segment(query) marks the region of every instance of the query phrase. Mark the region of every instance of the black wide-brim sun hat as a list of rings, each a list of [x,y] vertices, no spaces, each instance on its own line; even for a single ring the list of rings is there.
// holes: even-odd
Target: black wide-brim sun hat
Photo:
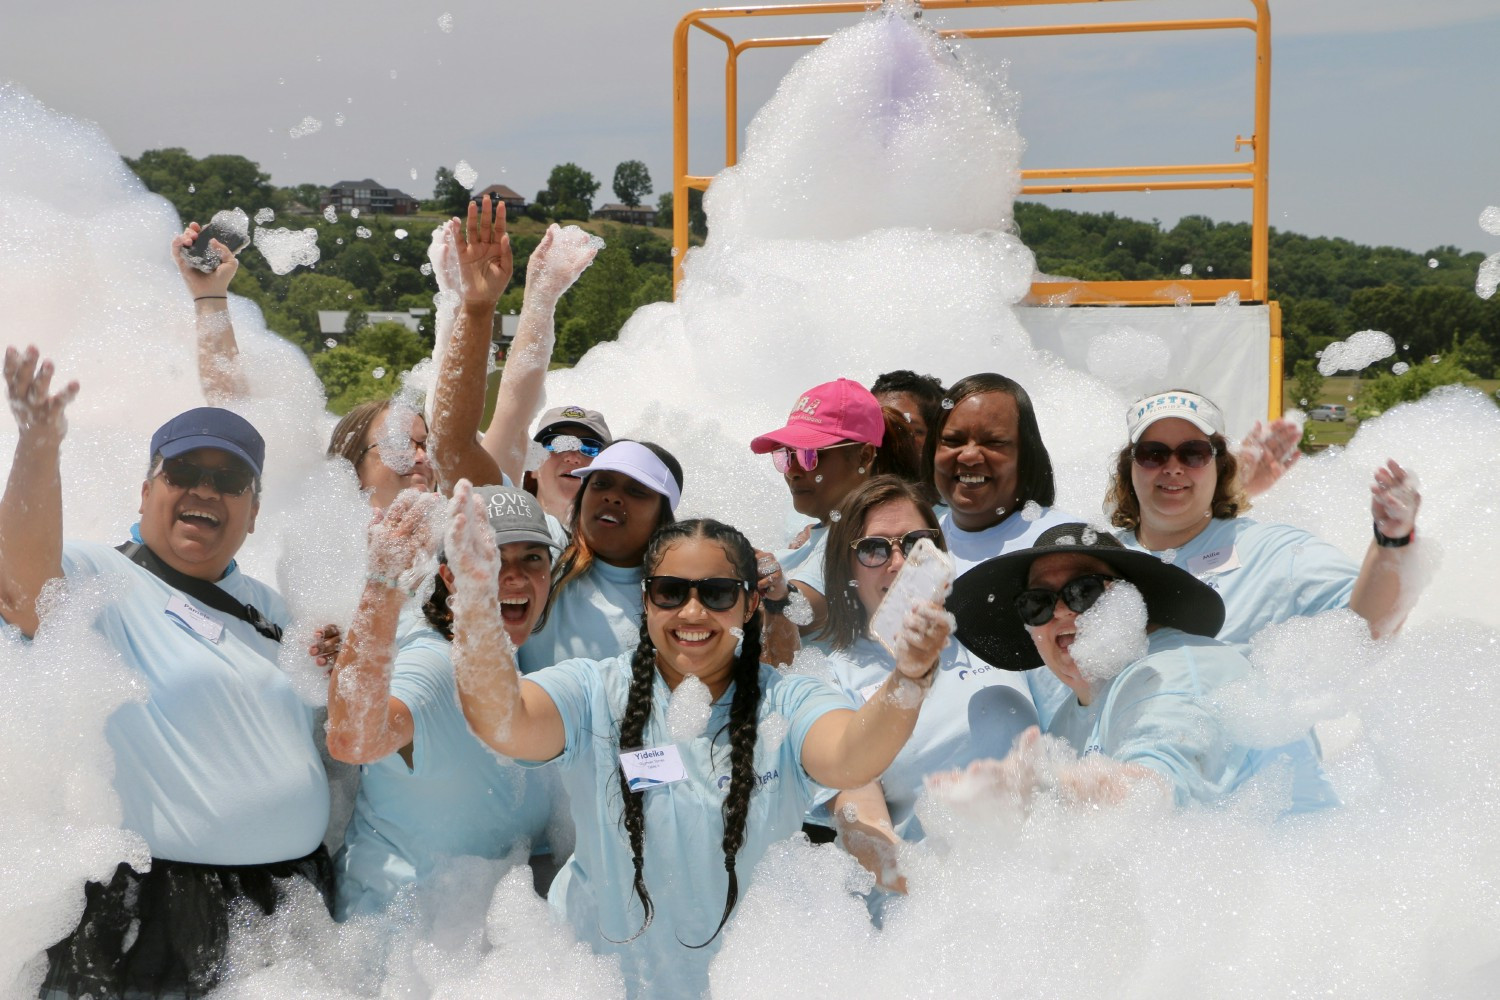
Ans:
[[[1037,559],[1053,554],[1085,554],[1102,562],[1141,591],[1151,623],[1213,638],[1224,625],[1224,604],[1216,591],[1188,572],[1149,553],[1125,548],[1113,535],[1083,523],[1068,523],[1044,530],[1032,547],[1011,552],[978,564],[956,580],[945,607],[957,618],[956,638],[973,653],[997,668],[1016,671],[1031,669],[1043,662],[1013,603],[1016,596],[1027,588],[1030,568]]]

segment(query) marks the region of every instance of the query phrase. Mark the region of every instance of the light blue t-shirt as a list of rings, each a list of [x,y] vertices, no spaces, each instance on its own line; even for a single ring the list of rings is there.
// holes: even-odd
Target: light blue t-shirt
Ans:
[[[973,656],[962,644],[952,640],[941,654],[937,673],[925,698],[912,735],[880,779],[895,832],[906,841],[919,841],[924,834],[913,808],[924,789],[924,779],[931,774],[965,767],[973,760],[989,757],[1004,757],[1017,735],[1038,722],[1025,673],[998,669]],[[867,701],[895,668],[895,661],[885,647],[873,639],[863,638],[847,649],[834,651],[827,657],[836,681],[858,706]],[[825,807],[814,811],[813,818],[826,826],[832,821]],[[971,740],[971,728],[977,740]]]
[[[121,705],[109,718],[105,734],[115,753],[115,787],[122,801],[123,826],[142,835],[155,858],[220,866],[264,864],[303,857],[319,846],[328,822],[330,803],[326,776],[313,736],[312,714],[277,665],[278,645],[241,620],[200,604],[105,544],[68,541],[62,552],[63,572],[70,580],[97,576],[120,579],[114,597],[101,610],[94,627],[146,683],[147,701]],[[291,622],[286,605],[273,590],[233,568],[215,584],[283,628]],[[169,602],[188,601],[199,614],[169,615]],[[191,630],[188,617],[216,638]]]
[[[1062,700],[1045,731],[1066,740],[1081,757],[1097,752],[1119,761],[1147,766],[1170,781],[1177,804],[1218,802],[1263,768],[1283,758],[1291,765],[1293,777],[1291,812],[1305,812],[1338,804],[1337,796],[1319,767],[1316,749],[1310,736],[1274,750],[1259,750],[1231,742],[1212,703],[1214,691],[1245,676],[1253,668],[1233,645],[1164,627],[1149,634],[1147,654],[1095,690],[1089,706],[1081,706],[1075,696]],[[1053,675],[1052,684],[1067,690]]]
[[[939,521],[949,553],[954,561],[958,576],[980,563],[1008,552],[1031,547],[1041,533],[1054,526],[1081,520],[1076,517],[1053,508],[1041,508],[1041,515],[1028,522],[1021,510],[1012,513],[999,523],[980,531],[967,531],[958,527],[953,523],[951,511],[945,507]]]
[[[461,855],[500,859],[522,844],[531,844],[531,853],[544,853],[551,806],[551,774],[524,769],[492,752],[470,732],[460,706],[453,672],[450,643],[409,608],[400,619],[390,692],[411,711],[414,729],[411,768],[398,752],[360,768],[360,786],[342,850],[335,860],[337,918],[381,910],[404,884],[426,880],[441,861]]]
[[[1360,567],[1339,549],[1296,527],[1239,519],[1213,519],[1198,536],[1177,549],[1171,561],[1213,587],[1224,601],[1225,622],[1217,637],[1248,655],[1253,636],[1268,625],[1281,623],[1293,617],[1314,616],[1325,611],[1347,607]],[[1125,546],[1147,552],[1133,532],[1122,532],[1118,537]]]
[[[805,583],[820,594],[826,595],[824,565],[830,525],[812,525],[808,540],[799,548],[778,550],[775,555],[789,583],[795,581]]]
[[[722,849],[722,807],[730,782],[728,718],[734,686],[715,702],[703,737],[677,745],[688,777],[644,792],[644,879],[656,909],[652,925],[628,944],[620,944],[641,930],[643,911],[633,889],[632,854],[622,824],[618,731],[632,677],[628,655],[603,661],[571,660],[529,676],[555,703],[565,726],[565,750],[555,761],[569,796],[577,835],[575,853],[553,883],[548,901],[598,953],[619,953],[631,997],[700,998],[708,986],[708,967],[724,937],[701,949],[685,947],[707,942],[720,921],[728,887]],[[735,860],[740,900],[744,900],[755,867],[770,844],[799,832],[808,806],[822,790],[802,768],[802,746],[813,724],[829,711],[853,708],[847,696],[830,685],[809,677],[783,674],[762,664],[759,728],[754,765],[757,782],[750,799],[744,842]],[[672,743],[666,717],[671,693],[658,673],[654,681],[652,710],[642,738],[647,749]]]
[[[639,641],[642,606],[643,567],[616,567],[595,559],[587,571],[564,586],[548,609],[546,622],[541,631],[529,637],[518,652],[518,665],[525,674],[570,659],[607,659],[633,650]]]

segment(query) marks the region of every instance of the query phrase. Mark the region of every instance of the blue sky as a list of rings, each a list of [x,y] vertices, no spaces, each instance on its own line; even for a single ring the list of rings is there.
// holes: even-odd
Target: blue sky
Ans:
[[[670,36],[680,16],[700,5],[679,0],[414,0],[397,4],[271,0],[227,6],[143,1],[27,5],[8,14],[0,42],[0,73],[65,113],[97,122],[124,154],[176,144],[198,155],[227,151],[251,157],[283,184],[369,177],[425,197],[437,166],[467,159],[484,183],[503,182],[532,197],[556,162],[576,161],[603,182],[599,200],[614,200],[608,184],[617,161],[646,161],[659,192],[670,186]],[[1481,209],[1500,202],[1500,142],[1488,99],[1497,90],[1500,12],[1493,0],[1273,0],[1272,222],[1281,228],[1421,250],[1448,244],[1488,252],[1498,249],[1476,224]],[[1029,145],[1026,166],[1143,163],[1233,158],[1232,137],[1249,131],[1249,40],[1214,41],[1202,34],[1184,43],[1132,36],[988,47],[986,55],[1009,59]],[[1049,203],[1171,221],[1190,211],[1228,220],[1246,216],[1249,199],[1239,194],[1093,196]],[[700,42],[694,51],[694,171],[720,167],[720,55]],[[1247,0],[1135,0],[1087,6],[1087,13],[1150,19],[1192,13],[1231,17],[1251,10]],[[742,121],[775,86],[794,54],[762,51],[745,56]],[[1059,20],[1022,9],[946,14],[950,25]],[[806,33],[842,22],[784,18],[758,24],[755,33]],[[324,123],[320,131],[294,139],[288,133],[308,115]],[[731,27],[737,38],[753,33],[742,20]],[[442,14],[452,15],[451,33],[438,26]]]

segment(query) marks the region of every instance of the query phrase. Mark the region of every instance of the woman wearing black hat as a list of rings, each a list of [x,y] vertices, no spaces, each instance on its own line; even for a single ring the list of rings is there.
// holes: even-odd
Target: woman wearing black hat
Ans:
[[[1117,797],[1142,780],[1159,780],[1179,804],[1221,799],[1272,760],[1288,757],[1295,775],[1290,811],[1305,811],[1337,802],[1321,773],[1309,737],[1269,753],[1235,743],[1213,710],[1211,693],[1249,674],[1249,662],[1233,648],[1212,638],[1223,625],[1224,605],[1213,589],[1183,570],[1146,553],[1125,549],[1115,538],[1080,522],[1048,528],[1032,547],[984,562],[957,581],[948,605],[958,620],[957,638],[986,661],[1006,669],[1023,670],[1042,664],[1071,693],[1043,721],[1046,733],[1066,741],[1085,762],[1056,775],[1059,784],[1084,797]],[[1024,789],[1037,785],[1023,748],[1000,767],[982,764],[976,770],[998,777],[1022,777]],[[1087,759],[1096,755],[1115,763],[1108,766]]]

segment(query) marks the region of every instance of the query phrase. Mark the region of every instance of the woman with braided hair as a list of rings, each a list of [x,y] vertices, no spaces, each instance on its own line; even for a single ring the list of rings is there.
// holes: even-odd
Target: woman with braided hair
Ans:
[[[663,525],[646,548],[640,641],[633,651],[605,660],[573,659],[520,677],[503,633],[493,586],[493,544],[485,545],[483,514],[461,484],[446,546],[455,575],[454,660],[461,705],[474,733],[500,753],[526,763],[551,762],[569,793],[578,843],[548,896],[553,906],[596,951],[619,953],[631,996],[700,997],[708,986],[708,966],[749,874],[771,844],[794,834],[821,788],[860,788],[887,768],[911,732],[949,630],[948,619],[935,607],[916,608],[907,620],[898,667],[857,713],[844,694],[813,678],[784,674],[760,663],[761,614],[755,553],[740,531],[710,519]]]

